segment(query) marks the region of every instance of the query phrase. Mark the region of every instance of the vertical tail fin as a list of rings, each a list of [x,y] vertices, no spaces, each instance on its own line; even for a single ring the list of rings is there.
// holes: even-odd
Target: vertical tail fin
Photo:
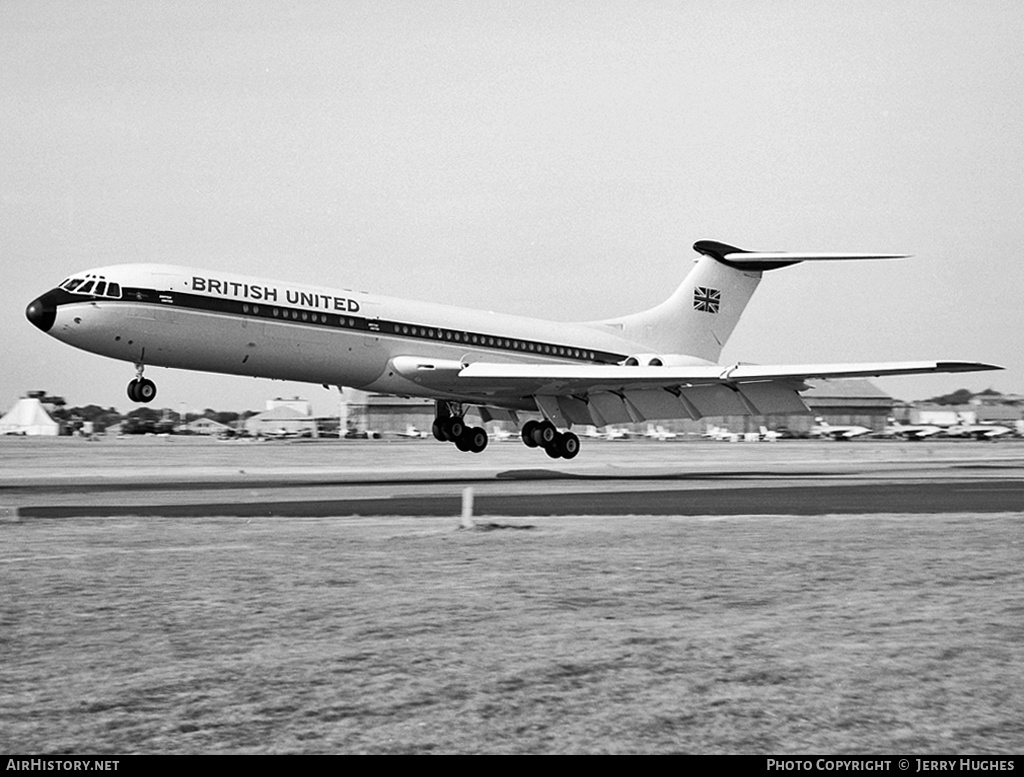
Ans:
[[[671,297],[659,305],[646,311],[601,323],[621,328],[622,337],[640,344],[643,350],[658,354],[682,354],[715,363],[761,279],[762,272],[734,268],[714,255],[701,250],[702,242],[694,247],[703,254]],[[733,253],[739,250],[725,246]]]
[[[714,241],[704,241],[694,243],[694,249],[702,255],[682,283],[668,300],[649,310],[615,319],[592,323],[618,328],[624,338],[634,341],[644,350],[656,354],[684,355],[716,364],[722,351],[759,283],[765,270],[777,269],[805,261],[899,258],[903,255],[883,254],[761,252],[748,251]]]

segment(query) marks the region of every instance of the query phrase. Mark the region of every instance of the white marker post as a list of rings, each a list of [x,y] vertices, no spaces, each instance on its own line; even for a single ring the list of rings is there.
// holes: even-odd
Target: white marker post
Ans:
[[[468,529],[474,528],[473,515],[473,487],[466,487],[462,493],[462,503],[461,528]]]

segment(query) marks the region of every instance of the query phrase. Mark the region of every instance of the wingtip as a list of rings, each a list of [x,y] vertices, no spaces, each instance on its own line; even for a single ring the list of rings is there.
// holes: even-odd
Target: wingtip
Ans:
[[[946,372],[970,372],[981,371],[1004,370],[1004,366],[978,362],[952,361],[941,361],[936,363],[939,370]]]

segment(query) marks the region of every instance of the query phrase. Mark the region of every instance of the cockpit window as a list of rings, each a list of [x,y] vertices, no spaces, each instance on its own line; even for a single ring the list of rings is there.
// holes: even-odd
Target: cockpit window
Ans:
[[[121,289],[119,284],[100,279],[96,281],[95,276],[91,278],[75,278],[67,279],[58,286],[65,291],[117,299],[121,298]]]

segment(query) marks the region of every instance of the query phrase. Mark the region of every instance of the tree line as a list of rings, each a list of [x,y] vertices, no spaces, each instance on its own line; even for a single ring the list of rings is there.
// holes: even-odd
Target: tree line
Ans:
[[[94,432],[102,432],[117,424],[121,425],[120,432],[126,434],[154,434],[167,433],[177,430],[180,426],[201,418],[207,418],[233,428],[239,423],[258,413],[254,411],[235,412],[231,411],[220,411],[208,408],[200,413],[187,413],[183,416],[169,408],[159,409],[139,407],[125,414],[120,413],[114,407],[104,408],[94,404],[78,407],[55,406],[49,415],[61,424],[62,428],[73,434],[81,430],[90,422]]]

